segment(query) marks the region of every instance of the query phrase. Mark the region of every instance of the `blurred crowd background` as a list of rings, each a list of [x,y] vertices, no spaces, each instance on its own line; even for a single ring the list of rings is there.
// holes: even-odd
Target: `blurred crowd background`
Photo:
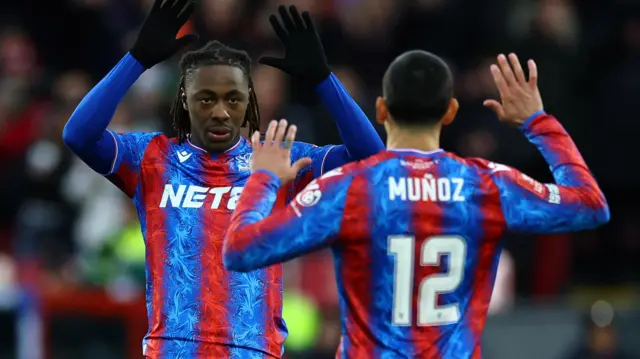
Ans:
[[[498,53],[515,51],[522,59],[535,58],[540,72],[540,87],[547,111],[557,116],[573,137],[610,201],[612,222],[598,230],[568,235],[507,237],[485,339],[485,358],[640,358],[640,264],[639,175],[634,146],[640,125],[637,106],[640,95],[640,2],[633,0],[294,0],[288,1],[313,13],[334,72],[373,121],[375,101],[386,65],[404,50],[419,48],[444,56],[454,71],[461,108],[455,123],[444,131],[443,147],[464,156],[479,156],[511,165],[542,181],[552,180],[546,164],[518,131],[501,125],[492,113],[482,107],[482,100],[496,96],[488,67]],[[128,50],[152,0],[23,0],[3,2],[0,6],[0,228],[0,358],[36,359],[111,358],[138,358],[147,323],[141,294],[144,288],[144,246],[135,212],[126,197],[70,154],[61,141],[61,130],[80,99]],[[331,258],[324,252],[287,264],[285,314],[290,330],[287,358],[331,358],[338,343],[339,323]],[[255,58],[281,51],[266,19],[280,2],[267,0],[201,0],[192,25],[204,41],[215,39],[246,50]],[[299,139],[322,145],[341,141],[331,119],[313,95],[276,70],[257,65],[252,69],[263,121],[284,117],[300,126]],[[178,87],[176,58],[148,70],[132,88],[110,125],[117,131],[171,130],[168,110]]]

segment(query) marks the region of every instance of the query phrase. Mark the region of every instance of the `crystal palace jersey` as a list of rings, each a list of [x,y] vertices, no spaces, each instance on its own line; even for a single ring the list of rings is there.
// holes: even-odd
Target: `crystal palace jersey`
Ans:
[[[223,237],[246,181],[249,176],[252,150],[249,143],[243,138],[233,148],[215,157],[187,141],[182,144],[159,133],[113,134],[117,144],[117,155],[109,179],[133,199],[138,212],[146,246],[146,296],[149,330],[143,341],[144,355],[153,358],[220,358],[233,357],[233,351],[239,349],[252,349],[265,356],[255,356],[280,358],[287,330],[281,315],[282,299],[281,266],[278,265],[248,273],[229,272],[223,267],[222,252]],[[298,142],[292,148],[292,160],[310,156],[314,162],[290,185],[281,189],[279,200],[281,205],[288,203],[297,188],[302,188],[322,171],[323,160],[332,147],[320,147]]]
[[[530,141],[537,146],[551,167],[556,183],[542,184],[510,167],[479,159],[464,159],[443,151],[396,150],[383,152],[368,159],[330,171],[303,190],[287,208],[272,212],[279,180],[268,172],[258,172],[246,183],[251,196],[242,195],[225,240],[224,257],[226,266],[232,270],[247,271],[281,262],[329,245],[333,251],[342,315],[342,337],[338,358],[363,359],[372,358],[481,359],[480,341],[491,295],[501,247],[500,239],[507,230],[538,233],[563,232],[592,228],[607,221],[610,216],[605,198],[569,136],[553,117],[543,114],[532,120],[524,130]]]

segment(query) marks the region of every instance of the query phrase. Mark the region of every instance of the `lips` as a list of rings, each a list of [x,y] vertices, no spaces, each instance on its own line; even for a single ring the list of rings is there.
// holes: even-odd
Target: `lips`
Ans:
[[[231,129],[227,127],[220,126],[218,127],[213,127],[208,129],[207,132],[207,137],[210,141],[215,142],[225,142],[230,140],[232,135],[232,133]]]
[[[216,127],[208,129],[208,133],[209,132],[216,135],[225,135],[231,133],[231,129],[230,129],[226,127]]]

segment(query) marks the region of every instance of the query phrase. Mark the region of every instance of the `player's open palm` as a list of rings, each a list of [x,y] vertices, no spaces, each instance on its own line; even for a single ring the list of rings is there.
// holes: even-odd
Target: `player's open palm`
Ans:
[[[501,101],[491,100],[485,100],[484,105],[494,111],[501,121],[517,126],[521,125],[530,117],[537,112],[543,110],[543,105],[537,83],[538,79],[538,74],[536,65],[533,60],[528,60],[529,79],[526,78],[518,57],[512,53],[507,57],[501,53],[498,57],[498,64],[491,65],[490,69],[499,92]]]
[[[295,125],[292,125],[287,128],[288,123],[285,119],[278,121],[271,121],[265,135],[264,142],[260,142],[260,134],[257,130],[251,138],[253,150],[252,161],[251,167],[252,171],[263,170],[268,171],[278,176],[283,184],[294,180],[298,172],[313,161],[309,158],[302,158],[291,164],[291,149],[295,139],[297,129]]]

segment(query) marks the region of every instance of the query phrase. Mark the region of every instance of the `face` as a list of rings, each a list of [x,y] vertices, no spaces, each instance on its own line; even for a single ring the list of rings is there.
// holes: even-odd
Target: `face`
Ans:
[[[237,142],[240,136],[240,131],[249,102],[250,91],[247,80],[241,69],[235,67],[223,65],[202,66],[194,70],[185,83],[185,87],[182,99],[184,109],[189,113],[191,129],[191,139],[194,144],[210,152],[221,152],[227,150]]]

